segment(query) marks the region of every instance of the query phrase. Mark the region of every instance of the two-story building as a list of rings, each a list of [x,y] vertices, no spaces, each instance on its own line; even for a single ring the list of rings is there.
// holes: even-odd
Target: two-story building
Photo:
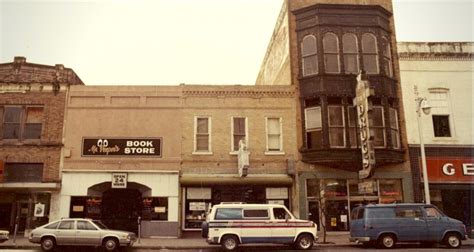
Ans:
[[[72,69],[66,68],[60,64],[52,66],[29,63],[24,57],[15,57],[13,62],[0,64],[0,229],[14,230],[16,225],[19,232],[25,232],[41,224],[47,223],[50,215],[54,215],[55,209],[51,207],[51,201],[57,198],[60,187],[63,139],[63,125],[65,109],[65,103],[69,86],[82,86],[82,82]]]
[[[449,216],[463,221],[471,233],[474,225],[474,208],[472,202],[474,195],[474,164],[473,101],[474,43],[460,42],[402,42],[397,45],[400,57],[400,69],[407,125],[407,133],[413,178],[415,202],[425,202],[424,196],[421,161],[420,139],[422,139],[425,146],[427,174],[431,202],[439,207]],[[417,104],[415,100],[417,97],[426,99],[430,108],[426,114],[421,111],[418,126],[417,117]],[[420,137],[418,127],[421,127],[422,136]],[[417,89],[415,94],[415,85]]]
[[[296,113],[297,123],[295,129],[297,133],[296,141],[299,151],[296,181],[299,200],[298,211],[301,218],[308,218],[320,224],[321,216],[328,230],[348,230],[349,213],[352,208],[360,204],[374,203],[413,202],[411,169],[408,154],[393,14],[392,3],[386,0],[318,0],[296,1],[285,0],[283,5],[257,79],[256,85],[292,84],[297,90],[296,99],[298,106]],[[359,83],[367,85],[365,92],[355,92]],[[360,81],[356,78],[360,72],[364,73]],[[355,106],[356,101],[366,105]]]

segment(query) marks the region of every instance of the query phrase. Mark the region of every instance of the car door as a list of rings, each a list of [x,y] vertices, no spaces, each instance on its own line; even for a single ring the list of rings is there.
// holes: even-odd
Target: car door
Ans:
[[[395,221],[393,224],[396,228],[398,235],[398,240],[403,241],[421,241],[426,240],[427,234],[428,234],[427,225],[421,209],[419,206],[403,206],[395,208]]]
[[[89,221],[87,220],[78,220],[76,224],[77,227],[76,232],[76,236],[75,243],[78,245],[92,245],[96,246],[101,245],[101,235],[100,230]]]
[[[73,220],[64,220],[58,225],[57,232],[56,241],[57,245],[75,245],[75,232],[76,234],[75,225],[75,221]]]
[[[444,232],[446,229],[446,222],[444,216],[439,210],[432,206],[425,206],[424,208],[424,212],[427,225],[428,229],[427,241],[439,241],[443,238]]]
[[[272,213],[273,211],[273,224],[271,230],[272,238],[273,242],[278,243],[291,243],[294,241],[296,233],[296,223],[292,216],[286,208],[280,207],[274,207]]]

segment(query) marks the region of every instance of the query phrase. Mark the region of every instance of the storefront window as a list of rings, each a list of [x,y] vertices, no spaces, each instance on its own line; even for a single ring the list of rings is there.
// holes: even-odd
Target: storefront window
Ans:
[[[379,180],[380,199],[380,203],[384,204],[397,203],[401,203],[403,199],[402,198],[402,190],[401,181],[399,180]]]
[[[323,181],[323,185],[324,197],[328,198],[345,197],[347,196],[347,191],[346,182],[345,180],[335,179],[326,179],[324,180]]]
[[[164,221],[168,220],[168,198],[166,197],[146,197],[148,198],[143,198],[143,202],[142,219],[145,220],[159,220]]]
[[[319,183],[321,182],[317,179],[309,179],[306,181],[307,191],[307,197],[320,197],[320,189]]]

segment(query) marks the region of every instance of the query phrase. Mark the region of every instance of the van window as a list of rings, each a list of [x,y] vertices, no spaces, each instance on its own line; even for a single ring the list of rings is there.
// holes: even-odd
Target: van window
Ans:
[[[417,218],[422,217],[422,213],[420,208],[418,207],[401,207],[395,209],[396,217],[399,218]]]
[[[291,219],[291,217],[288,213],[284,208],[274,208],[273,210],[274,218],[277,219]]]
[[[387,207],[388,208],[383,207],[381,208],[368,208],[366,209],[368,218],[373,219],[392,218],[396,217],[395,216],[395,213],[393,208]]]
[[[358,208],[360,209],[354,209],[351,214],[351,218],[352,220],[361,219],[364,217],[364,210],[366,209],[362,208]]]
[[[216,212],[215,219],[218,220],[229,220],[242,219],[242,209],[240,208],[218,208]]]
[[[433,218],[442,217],[443,215],[443,214],[439,212],[436,208],[432,207],[425,207],[425,209],[427,217],[431,217],[431,218],[435,217]]]
[[[244,209],[243,214],[244,214],[244,218],[249,218],[256,219],[254,218],[263,219],[269,219],[268,210],[264,209]]]

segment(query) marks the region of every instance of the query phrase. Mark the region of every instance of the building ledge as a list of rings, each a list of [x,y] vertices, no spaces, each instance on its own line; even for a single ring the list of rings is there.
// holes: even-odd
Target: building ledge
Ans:
[[[51,182],[47,183],[35,182],[14,182],[12,183],[0,183],[0,189],[41,189],[58,190],[62,187],[60,182]]]

